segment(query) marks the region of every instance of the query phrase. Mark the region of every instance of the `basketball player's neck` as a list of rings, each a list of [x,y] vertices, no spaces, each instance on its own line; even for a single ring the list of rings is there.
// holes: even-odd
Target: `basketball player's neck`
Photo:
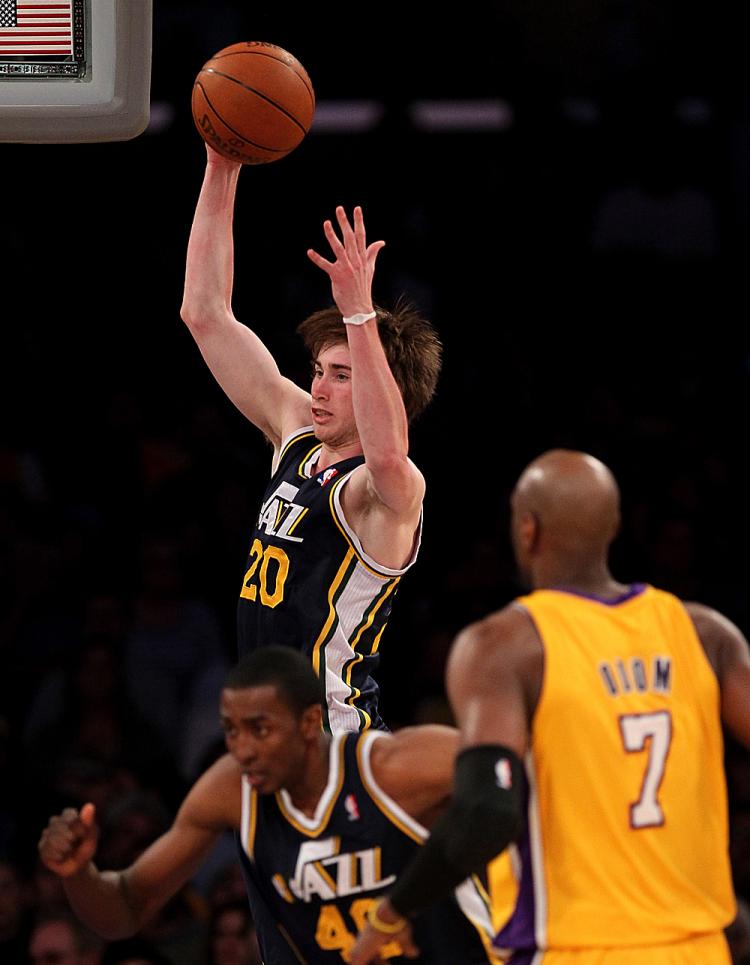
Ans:
[[[304,764],[300,771],[299,779],[286,785],[286,789],[290,796],[294,806],[308,817],[314,817],[321,797],[328,783],[329,775],[329,760],[330,736],[326,734],[321,734],[319,742],[311,747]]]
[[[337,463],[349,458],[362,455],[362,447],[358,438],[351,440],[338,442],[334,440],[330,442],[323,442],[316,468],[316,472],[322,471]]]
[[[606,560],[594,559],[579,559],[548,557],[535,563],[531,580],[535,589],[558,589],[606,599],[617,598],[627,591],[627,586],[615,580],[610,573]]]

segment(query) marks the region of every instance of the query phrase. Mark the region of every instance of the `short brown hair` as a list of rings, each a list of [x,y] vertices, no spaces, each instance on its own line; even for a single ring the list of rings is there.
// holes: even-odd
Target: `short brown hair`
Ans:
[[[376,305],[379,334],[388,363],[402,396],[408,420],[412,420],[424,410],[434,395],[442,360],[442,345],[432,325],[417,312],[411,303],[401,297],[391,312]],[[337,308],[333,306],[314,313],[304,320],[297,329],[314,360],[327,346],[347,342],[346,327]]]

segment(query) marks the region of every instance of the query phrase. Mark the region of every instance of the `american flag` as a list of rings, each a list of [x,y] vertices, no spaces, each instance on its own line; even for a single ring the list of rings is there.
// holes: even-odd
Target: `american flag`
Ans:
[[[73,54],[72,0],[0,0],[0,54],[21,56],[56,55]]]

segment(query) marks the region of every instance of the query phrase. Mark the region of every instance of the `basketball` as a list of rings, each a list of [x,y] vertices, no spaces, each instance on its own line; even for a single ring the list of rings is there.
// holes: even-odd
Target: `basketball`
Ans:
[[[310,129],[315,109],[315,94],[309,76],[300,62],[290,52],[270,43],[253,41],[237,43],[220,50],[203,65],[194,82],[192,94],[192,115],[198,130],[208,144],[225,157],[246,164],[262,164],[277,160],[287,155],[299,145]]]

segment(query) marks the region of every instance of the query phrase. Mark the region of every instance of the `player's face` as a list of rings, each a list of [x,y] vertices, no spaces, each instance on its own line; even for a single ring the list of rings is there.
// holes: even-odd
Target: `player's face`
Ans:
[[[303,719],[297,716],[278,695],[276,687],[270,684],[254,687],[224,689],[221,694],[220,713],[227,748],[259,793],[273,793],[299,779],[307,746]]]
[[[358,439],[352,402],[351,383],[351,359],[347,343],[336,343],[323,349],[314,361],[311,391],[311,406],[312,420],[317,438],[330,445],[338,447]]]

